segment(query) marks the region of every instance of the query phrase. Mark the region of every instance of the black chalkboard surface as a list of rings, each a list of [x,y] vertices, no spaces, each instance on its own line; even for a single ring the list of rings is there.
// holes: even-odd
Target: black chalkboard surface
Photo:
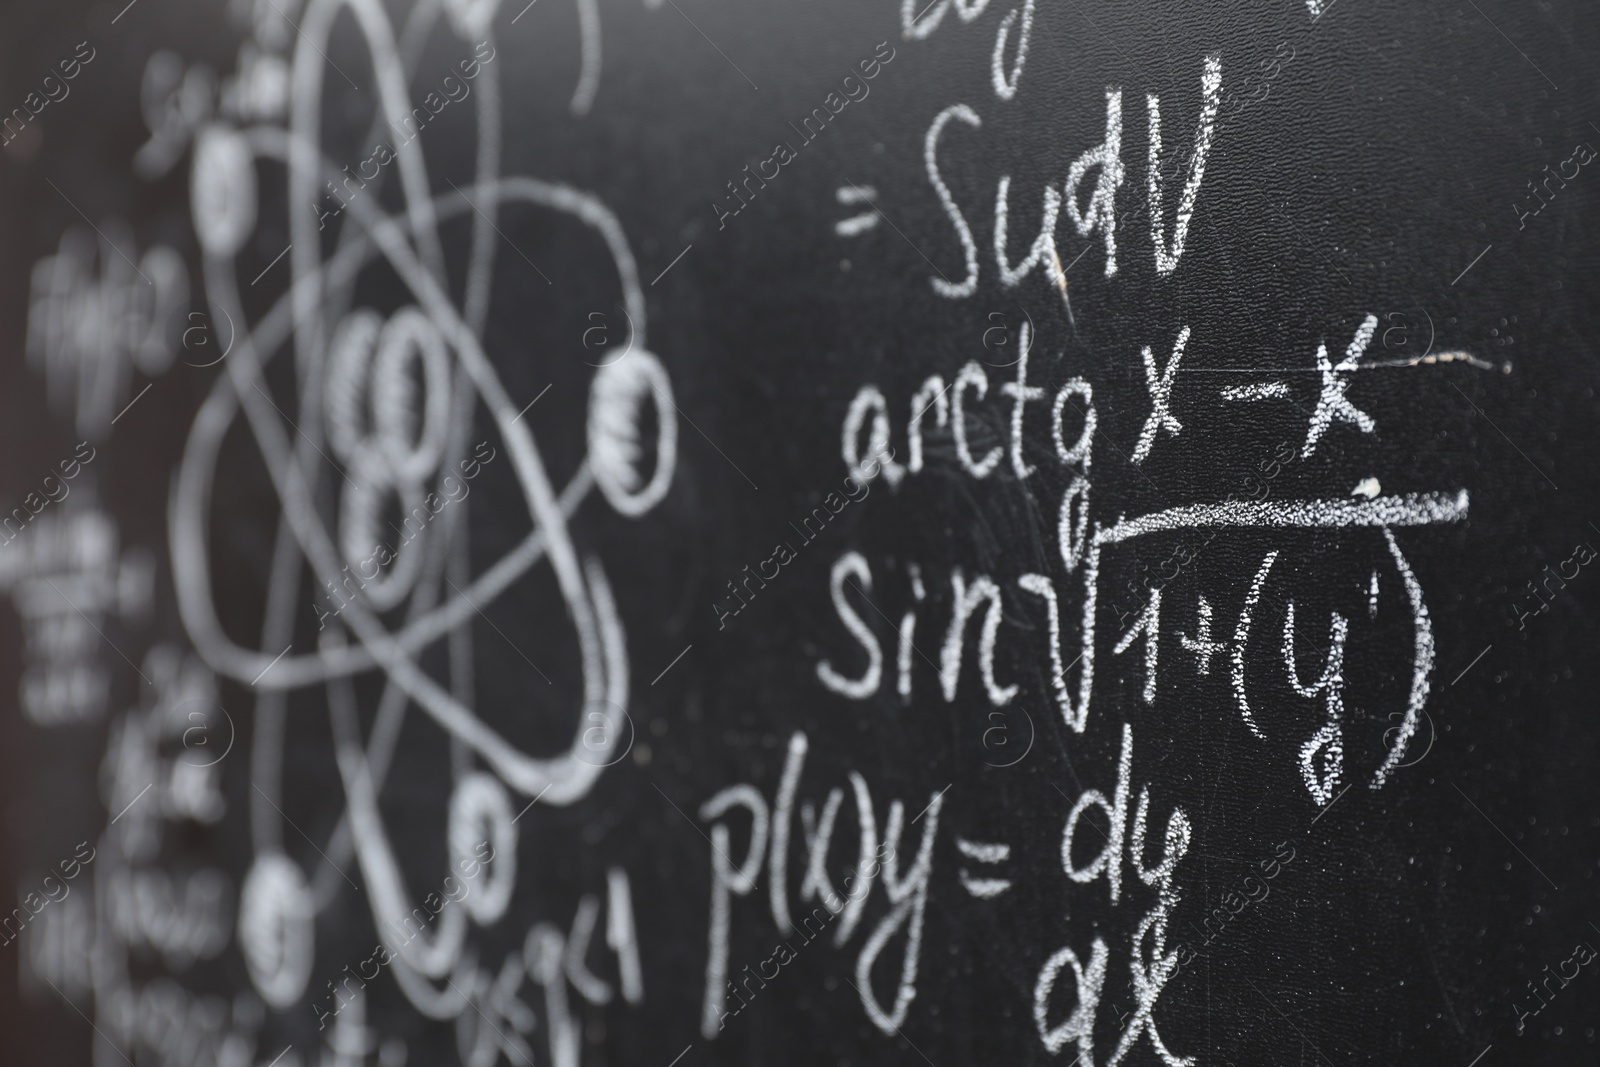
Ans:
[[[1595,15],[1577,4],[947,0],[738,5],[701,0],[139,0],[12,4],[0,40],[4,448],[0,453],[0,788],[4,793],[0,992],[5,1063],[259,1067],[776,1064],[1585,1064],[1597,1062],[1600,841],[1596,486]]]

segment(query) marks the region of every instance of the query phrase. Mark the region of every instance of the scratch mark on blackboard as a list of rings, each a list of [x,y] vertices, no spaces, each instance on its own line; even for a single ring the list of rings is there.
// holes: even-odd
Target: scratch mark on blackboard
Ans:
[[[915,824],[923,816],[938,798],[943,796],[954,783],[950,783],[936,794],[934,798],[930,800],[929,804],[912,819],[910,823]]]
[[[1258,995],[1272,1007],[1307,1045],[1311,1047],[1324,1062],[1328,1063],[1329,1067],[1333,1067],[1332,1061],[1313,1043],[1308,1040],[1304,1034],[1265,994],[1246,976],[1245,980]]]
[[[50,577],[46,575],[44,579],[81,618],[87,623],[134,669],[147,684],[153,685],[149,678],[114,644],[94,622],[65,595]]]
[[[147,793],[154,783],[152,782],[144,787],[122,810],[118,815],[111,819],[108,825],[113,825]]]
[[[1492,647],[1492,642],[1484,648],[1456,677],[1451,683],[1452,686],[1462,678]]]
[[[152,382],[146,385],[143,390],[118,413],[119,414],[110,421],[112,426],[140,399],[147,393],[154,383]]]
[[[256,277],[250,284],[252,287],[264,277],[293,247],[292,242],[270,262]]]
[[[292,644],[285,647],[285,649],[261,671],[251,683],[252,687],[285,656],[292,647]]]
[[[1553,488],[1559,491],[1559,487],[1527,455],[1509,436],[1505,434],[1469,396],[1452,382],[1451,384],[1475,410],[1480,415],[1539,473]]]
[[[677,262],[683,258],[692,247],[692,242],[669,263],[667,267],[662,270],[650,284],[652,287],[669,271],[675,266]]]
[[[742,477],[759,492],[759,487],[734,462],[697,425],[674,403],[674,408],[690,426],[694,428]]]
[[[127,261],[147,284],[154,285],[138,266],[116,245],[109,240],[99,228],[77,206],[57,185],[47,177],[46,182],[59,193],[105,242],[110,247],[117,251],[122,258]]]
[[[545,387],[532,401],[522,409],[512,421],[513,425],[517,421],[533,406],[541,399],[553,384],[553,381]]]
[[[1470,262],[1467,266],[1450,284],[1453,287],[1492,248],[1492,242]]]
[[[1326,814],[1351,787],[1354,783],[1349,783],[1326,805],[1308,825],[1307,832],[1322,816]]]
[[[1452,782],[1452,787],[1495,829],[1550,885],[1559,892],[1559,888],[1527,855],[1476,803],[1461,790],[1459,786]]]
[[[693,647],[691,643],[673,659],[651,683],[652,686],[658,682],[680,660]]]
[[[667,0],[690,25],[730,64],[755,90],[759,92],[759,87],[717,46],[682,10],[674,0]]]

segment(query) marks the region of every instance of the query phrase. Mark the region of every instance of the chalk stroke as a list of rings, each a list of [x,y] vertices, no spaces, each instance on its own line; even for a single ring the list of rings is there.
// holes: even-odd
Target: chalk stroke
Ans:
[[[634,259],[616,217],[595,197],[564,185],[498,174],[500,104],[492,41],[482,40],[467,80],[477,79],[478,152],[475,182],[438,198],[431,192],[418,130],[394,149],[402,210],[386,215],[377,196],[350,199],[329,254],[305,208],[338,170],[321,149],[325,52],[335,24],[353,27],[370,51],[379,122],[398,131],[409,117],[409,61],[378,0],[310,0],[294,38],[286,127],[208,125],[196,138],[191,186],[210,314],[237,325],[236,347],[191,428],[170,504],[171,556],[181,617],[198,652],[219,672],[242,682],[260,677],[254,792],[264,799],[251,814],[257,857],[241,903],[240,936],[253,982],[270,1004],[291,1005],[305,992],[313,915],[328,900],[276,846],[287,690],[327,685],[347,810],[322,857],[334,869],[353,851],[379,935],[394,948],[392,972],[406,997],[426,1017],[446,1020],[481,1001],[481,974],[465,958],[469,924],[488,925],[503,916],[515,886],[515,817],[506,786],[547,805],[571,804],[593,788],[626,717],[630,670],[622,628],[602,562],[575,545],[567,520],[595,486],[617,514],[632,520],[649,513],[670,490],[676,463],[676,409],[666,368],[645,346],[645,308]],[[603,362],[590,387],[587,456],[558,495],[519,404],[504,389],[482,340],[489,317],[500,205],[518,201],[583,223],[606,250],[630,328],[621,356]],[[569,749],[542,759],[518,750],[472,708],[470,621],[533,565],[548,560],[575,636],[584,684],[575,708]],[[457,762],[446,851],[458,865],[478,840],[497,855],[469,897],[444,904],[429,934],[393,940],[412,903],[378,797],[406,709],[414,702],[466,752],[476,752],[492,774]],[[282,506],[260,647],[243,647],[222,629],[214,604],[208,530],[221,441],[242,414]],[[464,459],[479,405],[490,413],[495,441],[507,452],[533,528],[521,544],[474,576],[467,568],[465,508],[433,518],[464,472],[493,455]],[[254,321],[244,311],[237,260],[264,209],[253,175],[260,160],[287,165],[288,289]],[[351,592],[316,651],[287,654],[308,569],[314,586]],[[612,872],[609,941],[617,951],[624,997],[636,1003],[642,991],[625,874]],[[352,302],[369,265],[397,274],[413,302],[383,316]],[[598,16],[593,0],[579,0],[585,66],[571,109],[587,111],[599,78]],[[399,501],[410,537],[373,574],[350,571],[385,536],[379,519],[389,501]],[[471,225],[461,303],[451,297],[439,226],[455,218]],[[352,675],[377,670],[384,678],[372,736],[362,738]],[[462,37],[485,39],[497,3],[451,2],[445,12]],[[267,365],[292,347],[296,396],[280,402],[266,384]],[[436,681],[417,661],[423,649],[443,638],[450,648],[449,682]],[[587,897],[565,944],[587,945],[599,904]],[[562,971],[584,996],[598,996],[603,984],[582,965]],[[340,501],[331,520],[316,503],[331,478]],[[406,41],[415,41],[438,8],[407,24]],[[434,988],[454,973],[466,988]],[[379,613],[404,611],[393,625]]]
[[[1370,416],[1355,407],[1345,395],[1350,380],[1342,376],[1355,371],[1372,338],[1378,322],[1377,316],[1369,313],[1358,328],[1340,363],[1331,366],[1325,345],[1319,345],[1316,357],[1317,368],[1321,376],[1321,395],[1310,422],[1302,456],[1308,458],[1315,452],[1318,442],[1335,420],[1353,423],[1365,434],[1373,433],[1375,424]]]
[[[1145,379],[1151,402],[1151,411],[1145,422],[1131,458],[1135,465],[1141,464],[1149,455],[1158,434],[1163,430],[1175,437],[1181,435],[1182,425],[1169,411],[1173,385],[1191,330],[1185,325],[1179,333],[1165,367],[1158,370],[1152,350],[1147,345],[1141,350]]]
[[[1222,80],[1222,64],[1220,54],[1205,56],[1202,73],[1202,108],[1195,134],[1194,147],[1188,176],[1180,197],[1170,242],[1166,239],[1163,206],[1163,179],[1160,168],[1162,147],[1159,96],[1146,94],[1149,119],[1148,203],[1157,274],[1169,274],[1176,270],[1183,251],[1212,144]]]
[[[874,209],[834,222],[835,233],[842,238],[856,236],[876,228],[882,216]],[[863,203],[871,205],[878,195],[875,187],[869,185],[862,187],[848,185],[837,188],[835,194],[838,203],[847,206]]]
[[[1415,654],[1412,681],[1404,718],[1396,729],[1396,737],[1384,762],[1374,775],[1369,787],[1375,789],[1380,788],[1405,755],[1429,694],[1429,678],[1434,664],[1435,650],[1430,617],[1423,599],[1421,587],[1389,528],[1385,525],[1383,532],[1386,542],[1404,583],[1413,614]]]
[[[1181,506],[1128,519],[1095,531],[1095,544],[1115,544],[1151,534],[1208,527],[1269,528],[1323,528],[1412,526],[1454,522],[1467,518],[1470,494],[1464,489],[1455,493],[1435,492],[1393,495],[1358,501],[1338,498],[1256,502],[1243,501]]]
[[[965,856],[985,865],[994,865],[1006,862],[1010,858],[1011,850],[1009,845],[1002,843],[976,843],[957,837],[955,841],[957,848]],[[1008,891],[1012,885],[1009,879],[972,877],[964,866],[959,871],[960,883],[969,894],[980,899],[993,899]]]
[[[1222,400],[1234,402],[1289,398],[1289,385],[1281,380],[1237,386],[1227,386],[1221,392]]]
[[[1266,554],[1249,587],[1234,635],[1230,681],[1242,718],[1257,738],[1265,739],[1249,707],[1245,685],[1245,656],[1253,620],[1252,615],[1266,580],[1278,554],[1276,549]]]

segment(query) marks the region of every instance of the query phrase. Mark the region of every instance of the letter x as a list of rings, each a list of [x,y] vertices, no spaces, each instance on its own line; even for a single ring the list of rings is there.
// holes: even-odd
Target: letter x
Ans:
[[[1321,437],[1336,419],[1353,423],[1364,433],[1372,433],[1375,425],[1371,417],[1354,406],[1344,394],[1350,382],[1345,375],[1358,369],[1357,365],[1372,338],[1379,319],[1370,313],[1357,330],[1341,362],[1335,366],[1330,364],[1325,345],[1318,345],[1317,366],[1321,376],[1321,394],[1308,429],[1308,435],[1302,451],[1302,458],[1309,458],[1315,451]]]
[[[1183,425],[1168,411],[1173,384],[1185,346],[1190,334],[1190,327],[1184,326],[1179,335],[1165,369],[1158,372],[1152,350],[1146,345],[1142,352],[1145,376],[1152,403],[1151,411],[1144,425],[1131,459],[1134,464],[1141,464],[1151,451],[1158,433],[1164,429],[1176,436],[1180,434]]]

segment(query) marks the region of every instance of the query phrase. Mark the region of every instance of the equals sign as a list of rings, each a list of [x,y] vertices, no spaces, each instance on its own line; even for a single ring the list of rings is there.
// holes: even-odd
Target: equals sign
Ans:
[[[842,237],[850,237],[859,235],[876,227],[879,221],[879,216],[873,202],[878,192],[871,186],[860,187],[852,184],[839,187],[836,191],[836,198],[839,204],[846,206],[867,203],[872,210],[838,221],[834,225],[835,233]]]
[[[1010,848],[1008,844],[970,842],[958,837],[955,842],[962,854],[980,863],[993,865],[1009,860]],[[1008,891],[1012,884],[1009,879],[983,878],[974,878],[964,866],[959,872],[961,885],[973,896],[982,899],[991,899]]]

